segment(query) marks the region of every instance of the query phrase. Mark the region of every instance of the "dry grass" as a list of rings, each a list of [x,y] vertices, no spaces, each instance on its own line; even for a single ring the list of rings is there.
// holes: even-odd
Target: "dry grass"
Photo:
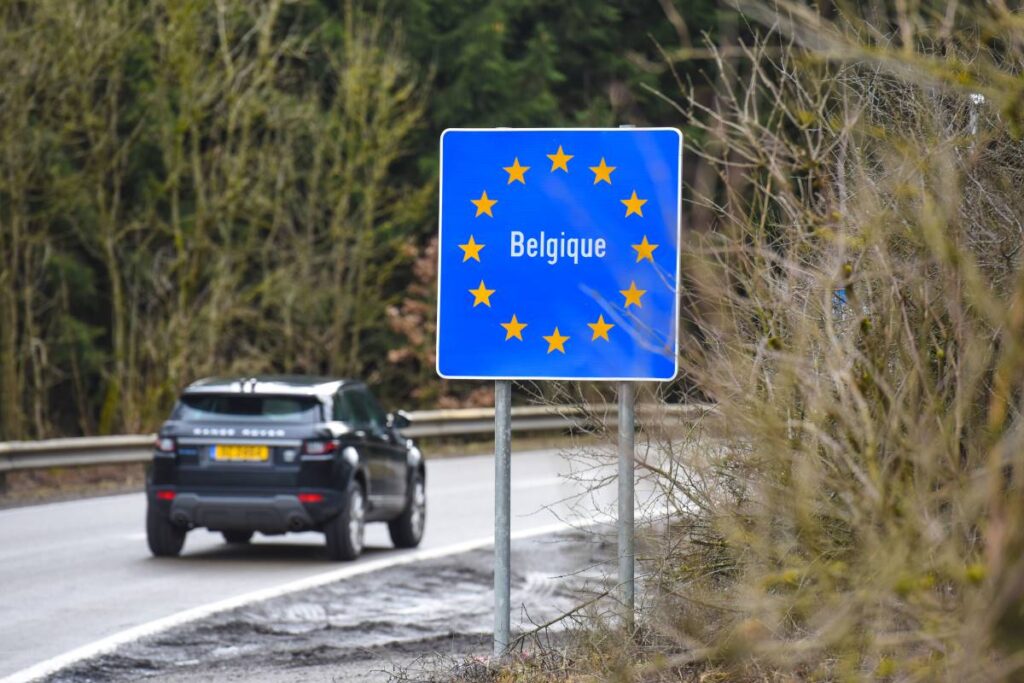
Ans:
[[[595,612],[561,656],[503,670],[510,679],[756,681],[822,680],[989,681],[1024,678],[1024,515],[1021,401],[1024,396],[1024,245],[1023,20],[995,1],[983,7],[927,2],[841,6],[831,21],[797,4],[748,5],[751,45],[717,61],[714,101],[700,101],[684,83],[680,111],[690,126],[690,141],[716,174],[687,193],[710,222],[686,235],[683,290],[686,317],[682,361],[688,379],[718,406],[714,435],[697,425],[666,420],[642,435],[637,463],[674,511],[671,524],[649,526],[641,565],[645,590],[637,633],[625,635],[610,614]]]
[[[140,464],[117,464],[71,467],[56,467],[26,470],[19,470],[3,473],[0,489],[0,509],[10,507],[140,491],[144,487],[145,475],[145,466]]]

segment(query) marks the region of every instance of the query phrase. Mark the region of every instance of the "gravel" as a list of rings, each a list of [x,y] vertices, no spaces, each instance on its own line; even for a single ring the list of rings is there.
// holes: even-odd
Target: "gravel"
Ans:
[[[121,647],[109,654],[82,662],[49,677],[52,682],[167,680],[192,683],[203,681],[387,681],[399,674],[415,680],[435,677],[430,668],[439,657],[488,656],[493,622],[493,554],[489,548],[446,558],[396,567],[218,614]],[[585,533],[573,532],[513,542],[512,629],[520,634],[559,616],[608,587],[607,573],[614,572],[615,547]],[[563,626],[557,623],[548,634],[556,639]]]

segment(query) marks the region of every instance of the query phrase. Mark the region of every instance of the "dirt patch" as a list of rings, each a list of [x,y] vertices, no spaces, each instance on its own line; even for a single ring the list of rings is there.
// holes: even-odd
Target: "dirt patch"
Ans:
[[[222,613],[119,648],[113,653],[80,663],[49,678],[52,683],[76,681],[135,681],[155,679],[191,683],[203,681],[378,681],[430,677],[424,665],[438,657],[486,656],[490,653],[493,621],[493,553],[488,549],[421,563],[396,567]],[[615,547],[589,534],[575,532],[513,542],[512,621],[514,632],[522,633],[563,613],[609,588],[608,571],[614,572]],[[563,627],[556,623],[548,637],[557,638]]]
[[[0,489],[0,509],[18,506],[141,491],[144,486],[146,465],[141,463],[129,463],[88,466],[56,467],[11,471],[2,474],[2,485]]]

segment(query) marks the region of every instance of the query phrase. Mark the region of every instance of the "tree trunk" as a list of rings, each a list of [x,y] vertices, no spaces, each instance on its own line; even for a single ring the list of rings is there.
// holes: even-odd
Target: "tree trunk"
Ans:
[[[0,438],[5,440],[22,438],[21,395],[21,369],[19,365],[18,342],[19,316],[16,285],[18,266],[19,238],[18,218],[13,216],[8,226],[0,225],[0,254],[2,269],[0,273]]]

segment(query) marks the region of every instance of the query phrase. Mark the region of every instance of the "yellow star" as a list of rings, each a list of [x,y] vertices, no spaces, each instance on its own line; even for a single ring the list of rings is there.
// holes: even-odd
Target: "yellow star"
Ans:
[[[599,318],[597,322],[587,324],[593,331],[592,341],[602,338],[607,341],[610,341],[608,335],[608,331],[615,326],[604,321],[603,315],[599,315]]]
[[[522,331],[528,324],[519,322],[515,314],[513,314],[511,321],[507,323],[499,323],[506,331],[506,341],[514,337],[520,340],[523,340]]]
[[[556,325],[552,335],[542,337],[549,344],[547,352],[549,355],[552,351],[557,350],[564,354],[565,353],[564,344],[571,337],[561,335]]]
[[[629,199],[620,200],[627,208],[626,217],[635,214],[643,217],[642,211],[641,207],[649,201],[645,199],[638,199],[635,189]]]
[[[503,167],[503,170],[507,172],[509,176],[507,185],[515,181],[525,184],[525,180],[524,176],[526,171],[530,170],[530,167],[520,165],[517,157],[516,157],[512,166],[508,167]]]
[[[646,259],[652,263],[653,263],[653,252],[661,245],[649,243],[646,234],[641,243],[631,245],[633,249],[637,251],[636,263],[637,263],[644,259]]]
[[[641,297],[646,294],[646,290],[637,289],[635,281],[631,281],[630,288],[627,290],[620,290],[620,292],[625,298],[624,306],[627,308],[633,304],[642,308]]]
[[[604,157],[602,157],[599,166],[589,167],[591,171],[595,174],[594,182],[595,186],[598,182],[603,181],[611,185],[611,173],[617,168],[613,166],[607,166]]]
[[[561,145],[560,145],[556,153],[546,155],[552,162],[551,172],[552,172],[560,168],[568,173],[567,162],[573,158],[573,155],[569,155],[565,154]]]
[[[491,209],[498,201],[488,198],[486,191],[483,191],[481,197],[478,199],[471,199],[470,201],[476,206],[477,210],[475,216],[478,217],[485,214],[493,218],[493,215]]]
[[[489,290],[486,287],[482,279],[477,289],[470,289],[469,292],[474,295],[474,299],[473,308],[482,303],[490,307],[489,296],[495,292],[493,289]]]
[[[464,257],[463,262],[473,259],[480,263],[480,258],[479,256],[480,250],[486,246],[485,244],[476,243],[472,234],[467,243],[458,245],[464,252]]]

